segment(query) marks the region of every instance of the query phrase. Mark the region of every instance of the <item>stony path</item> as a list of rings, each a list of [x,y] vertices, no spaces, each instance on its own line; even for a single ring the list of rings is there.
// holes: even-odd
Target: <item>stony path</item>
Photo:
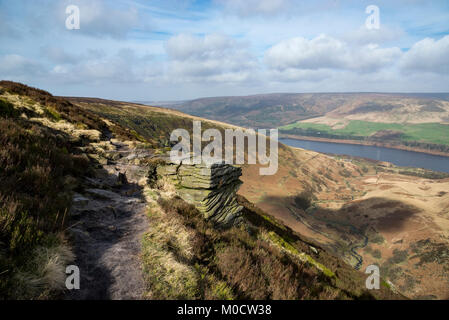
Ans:
[[[147,230],[149,225],[146,215],[146,205],[142,192],[142,187],[138,185],[135,179],[142,178],[141,167],[129,164],[129,160],[137,156],[128,150],[126,146],[118,145],[115,152],[120,153],[121,159],[114,161],[109,161],[98,170],[95,178],[87,178],[83,192],[74,196],[74,203],[71,209],[71,232],[73,237],[77,259],[75,263],[79,268],[81,276],[80,290],[73,290],[68,293],[66,299],[141,299],[144,291],[144,284],[139,256],[141,249],[141,241],[143,234]],[[127,176],[134,177],[129,182]]]

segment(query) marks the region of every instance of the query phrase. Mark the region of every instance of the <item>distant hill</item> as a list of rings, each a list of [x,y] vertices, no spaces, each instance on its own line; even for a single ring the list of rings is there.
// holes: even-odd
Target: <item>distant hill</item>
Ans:
[[[350,143],[379,144],[386,147],[399,148],[443,155],[449,154],[449,93],[276,93],[236,97],[218,97],[204,98],[173,104],[164,104],[164,106],[197,116],[226,122],[245,127],[258,128],[279,128],[281,134],[292,138],[311,139],[343,140]]]
[[[261,128],[278,127],[306,119],[329,115],[336,118],[345,117],[363,120],[376,121],[377,117],[384,122],[411,122],[415,123],[430,122],[449,122],[449,93],[443,93],[274,93],[246,96],[216,97],[202,98],[170,105],[164,105],[190,114],[211,119],[219,120],[246,127]]]

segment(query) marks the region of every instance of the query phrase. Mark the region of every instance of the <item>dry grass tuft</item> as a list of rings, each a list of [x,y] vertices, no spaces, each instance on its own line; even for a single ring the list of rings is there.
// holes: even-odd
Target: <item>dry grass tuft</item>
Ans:
[[[62,291],[65,287],[66,272],[65,274],[66,267],[70,262],[74,261],[74,255],[68,243],[60,236],[57,237],[59,242],[51,246],[38,246],[32,252],[26,263],[19,267],[17,272],[12,276],[15,283],[13,295],[18,299],[46,299],[53,296],[54,293]]]

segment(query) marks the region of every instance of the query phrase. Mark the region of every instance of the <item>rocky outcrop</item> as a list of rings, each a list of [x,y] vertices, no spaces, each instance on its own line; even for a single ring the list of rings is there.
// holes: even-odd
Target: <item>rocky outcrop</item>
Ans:
[[[175,186],[178,195],[187,202],[194,205],[199,211],[203,213],[205,218],[213,221],[222,226],[228,226],[238,224],[241,220],[241,212],[243,207],[238,204],[236,198],[236,193],[242,183],[239,179],[242,173],[241,168],[223,163],[217,163],[210,165],[202,164],[177,164],[172,162],[168,162],[163,165],[159,165],[156,170],[158,178],[165,177]]]

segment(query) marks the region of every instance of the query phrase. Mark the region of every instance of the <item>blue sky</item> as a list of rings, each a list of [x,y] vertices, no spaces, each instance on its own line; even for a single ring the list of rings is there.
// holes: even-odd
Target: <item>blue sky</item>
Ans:
[[[177,100],[208,96],[239,95],[274,92],[344,92],[365,91],[404,92],[449,92],[449,1],[397,0],[393,1],[335,0],[312,0],[306,1],[284,0],[201,0],[120,0],[114,1],[92,0],[31,1],[19,0],[12,1],[0,0],[0,78],[18,81],[45,89],[57,95],[90,96],[124,100]],[[77,5],[80,10],[80,30],[67,30],[65,25],[67,5]],[[380,13],[380,29],[368,29],[365,24],[368,14],[364,11],[368,5],[377,5]]]

